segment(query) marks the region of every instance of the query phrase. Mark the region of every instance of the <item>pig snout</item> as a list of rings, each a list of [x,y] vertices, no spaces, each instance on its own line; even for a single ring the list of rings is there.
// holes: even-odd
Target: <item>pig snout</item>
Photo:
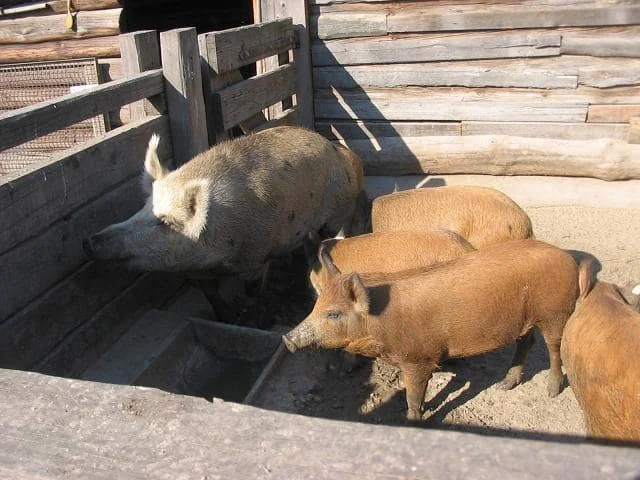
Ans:
[[[304,321],[288,333],[282,336],[282,340],[289,351],[293,353],[300,349],[311,347],[316,343],[316,337],[314,328],[307,322]]]

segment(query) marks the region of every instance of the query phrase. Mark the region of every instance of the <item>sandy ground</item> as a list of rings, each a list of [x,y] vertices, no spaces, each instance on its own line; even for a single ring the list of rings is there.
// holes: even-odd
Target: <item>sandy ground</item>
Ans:
[[[484,355],[445,363],[434,375],[429,385],[422,425],[426,427],[450,429],[515,436],[551,438],[548,435],[583,436],[584,430],[581,411],[566,379],[560,396],[549,398],[546,391],[548,356],[546,347],[540,336],[536,334],[536,342],[528,358],[523,384],[509,391],[500,390],[496,385],[507,371],[514,349],[510,347]],[[406,401],[397,370],[384,362],[367,360],[355,371],[348,373],[336,368],[336,353],[327,351],[313,351],[285,355],[280,365],[265,383],[253,403],[264,408],[340,420],[405,425]],[[537,238],[563,248],[587,253],[596,257],[601,265],[600,278],[617,283],[628,293],[635,284],[640,283],[640,210],[589,206],[564,205],[560,206],[523,206],[532,219]],[[272,298],[272,305],[279,305],[276,320],[284,331],[298,322],[311,307],[313,300],[297,290],[299,302],[292,304],[286,293]]]

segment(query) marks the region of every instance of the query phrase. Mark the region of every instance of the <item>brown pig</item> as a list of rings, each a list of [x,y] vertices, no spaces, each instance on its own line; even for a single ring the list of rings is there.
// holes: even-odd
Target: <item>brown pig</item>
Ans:
[[[337,268],[344,273],[349,273],[355,271],[359,273],[391,273],[403,270],[428,266],[438,262],[447,261],[474,250],[470,243],[456,233],[448,230],[392,231],[370,233],[342,239],[329,239],[322,242],[324,248]],[[317,259],[317,247],[313,252],[313,260],[311,264],[310,281],[314,288],[320,281],[320,276],[325,274],[325,270]]]
[[[503,193],[493,188],[474,186],[442,186],[401,191],[377,197],[372,204],[371,219],[373,232],[379,231],[441,228],[455,231],[469,241],[475,248],[479,249],[491,244],[512,240],[534,238],[531,222],[528,216],[513,200]]]
[[[446,358],[466,357],[481,354],[515,342],[517,346],[512,365],[501,384],[502,388],[509,389],[520,383],[526,356],[533,342],[533,326],[541,330],[549,351],[551,366],[548,379],[548,394],[553,397],[559,393],[562,379],[560,345],[563,327],[574,308],[578,293],[578,268],[571,255],[563,250],[536,240],[520,240],[493,245],[429,267],[388,274],[342,274],[331,261],[324,248],[320,247],[319,260],[328,273],[318,286],[318,298],[312,311],[305,320],[282,338],[289,351],[310,347],[343,349],[351,353],[381,358],[401,369],[406,390],[409,420],[419,419],[428,381],[440,361]]]
[[[574,313],[567,322],[561,345],[561,355],[570,385],[583,411],[587,433],[593,437],[611,440],[640,442],[640,314],[628,304],[615,285],[599,281],[591,282],[590,263],[581,263],[579,275],[580,296]]]

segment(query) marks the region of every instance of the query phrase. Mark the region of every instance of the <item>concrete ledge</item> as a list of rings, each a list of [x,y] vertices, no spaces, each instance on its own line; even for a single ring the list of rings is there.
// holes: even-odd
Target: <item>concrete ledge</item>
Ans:
[[[159,479],[246,478],[486,478],[557,479],[636,478],[640,473],[640,449],[624,446],[607,446],[588,443],[576,438],[556,437],[543,441],[524,438],[515,440],[493,435],[482,435],[424,428],[394,427],[338,422],[268,411],[215,399],[212,403],[200,398],[175,395],[154,389],[106,384],[52,377],[29,372],[0,369],[0,477],[16,479],[70,479],[155,478]]]

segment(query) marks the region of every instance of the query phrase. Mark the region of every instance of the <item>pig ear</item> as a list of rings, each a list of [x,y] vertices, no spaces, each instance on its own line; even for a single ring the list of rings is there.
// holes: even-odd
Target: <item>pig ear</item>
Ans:
[[[357,273],[351,273],[345,278],[343,285],[343,289],[352,302],[355,304],[355,309],[367,315],[369,307],[369,301],[367,291],[360,277]]]
[[[189,182],[184,188],[183,210],[186,220],[184,226],[183,233],[192,239],[197,240],[206,226],[209,207],[209,183],[205,180],[202,179]]]
[[[340,274],[340,271],[335,265],[331,259],[324,243],[321,243],[318,252],[318,258],[322,267],[323,267],[328,274],[329,278]]]
[[[157,154],[157,150],[160,139],[159,135],[154,133],[150,138],[145,157],[145,165],[144,185],[150,187],[151,183],[164,177],[169,172],[161,163]]]

